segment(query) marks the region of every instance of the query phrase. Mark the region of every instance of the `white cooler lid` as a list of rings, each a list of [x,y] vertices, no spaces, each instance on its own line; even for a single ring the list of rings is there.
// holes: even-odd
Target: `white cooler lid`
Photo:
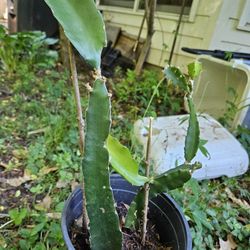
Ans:
[[[197,170],[193,173],[193,177],[200,180],[214,178],[224,175],[230,177],[241,175],[247,171],[249,164],[248,155],[246,151],[234,136],[225,129],[220,123],[210,116],[206,114],[199,116],[200,132],[200,138],[208,141],[205,146],[210,154],[210,158],[206,158],[199,150],[193,161],[199,161],[203,164],[202,168]],[[174,116],[160,117],[154,120],[153,125],[153,133],[151,155],[155,171],[160,174],[161,173],[176,166],[176,164],[182,164],[184,161],[184,146],[186,133],[188,124],[187,120],[180,125],[180,123],[187,115]],[[138,120],[134,126],[134,134],[140,145],[143,145],[144,155],[146,151],[147,137],[147,129],[149,122],[149,118],[145,118],[142,120]]]

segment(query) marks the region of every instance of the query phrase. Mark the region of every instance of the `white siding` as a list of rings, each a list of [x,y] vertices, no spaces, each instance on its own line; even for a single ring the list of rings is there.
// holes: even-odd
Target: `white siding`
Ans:
[[[1,20],[4,16],[6,11],[7,5],[7,0],[0,0],[0,18]]]
[[[172,63],[181,66],[185,65],[189,62],[192,61],[195,56],[181,51],[181,47],[187,47],[205,49],[209,47],[216,22],[223,0],[200,0],[198,6],[196,14],[194,18],[194,22],[189,21],[187,17],[185,16],[181,25],[175,49],[175,51]],[[169,56],[174,36],[174,32],[176,28],[178,19],[178,15],[160,12],[162,13],[156,13],[155,24],[155,33],[153,37],[151,49],[147,61],[152,64],[157,65],[164,66]],[[136,11],[119,8],[104,7],[100,6],[103,11],[105,22],[111,25],[121,27],[123,31],[131,34],[137,36],[143,15],[143,11]],[[142,37],[145,37],[146,31],[146,25],[144,25]],[[166,50],[163,49],[163,43],[168,46]]]
[[[244,8],[246,5],[246,1],[250,0],[224,0],[221,12],[217,22],[215,30],[210,47],[212,49],[219,49],[231,51],[250,53],[250,31],[242,30],[238,29],[239,22]]]

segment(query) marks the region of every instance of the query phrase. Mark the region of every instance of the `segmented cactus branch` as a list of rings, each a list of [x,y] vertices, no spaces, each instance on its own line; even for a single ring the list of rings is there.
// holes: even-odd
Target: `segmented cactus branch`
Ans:
[[[90,223],[89,221],[90,242],[92,250],[103,250],[110,249],[119,250],[121,249],[122,235],[120,230],[118,217],[114,205],[114,201],[111,188],[110,189],[109,170],[109,156],[105,144],[109,133],[111,120],[110,115],[110,99],[103,79],[99,78],[94,82],[93,90],[90,94],[89,103],[86,115],[86,126],[85,149],[85,153],[83,161],[83,173],[85,184],[86,204]]]

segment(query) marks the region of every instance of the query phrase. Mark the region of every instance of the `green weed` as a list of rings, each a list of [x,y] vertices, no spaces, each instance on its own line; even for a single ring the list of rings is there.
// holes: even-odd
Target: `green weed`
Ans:
[[[184,93],[179,88],[172,85],[167,85],[166,81],[162,82],[157,88],[157,86],[162,76],[158,72],[151,70],[144,70],[141,76],[136,76],[135,72],[131,70],[128,70],[125,77],[118,68],[114,80],[110,80],[109,84],[112,91],[112,115],[113,119],[112,124],[112,133],[125,144],[129,144],[130,132],[132,130],[133,124],[136,120],[144,116],[147,109],[147,116],[152,116],[152,117],[176,114],[184,113],[184,106],[183,102],[184,98]],[[151,105],[148,107],[149,99],[154,95]]]
[[[4,27],[5,26],[0,25],[0,59],[3,69],[11,76],[14,72],[21,71],[27,72],[33,69],[49,68],[55,65],[58,56],[56,51],[48,50],[47,48],[48,46],[56,43],[56,40],[51,39],[47,39],[45,33],[40,31],[30,32],[21,32],[9,35]]]
[[[197,180],[193,179],[184,185],[184,189],[171,191],[170,194],[182,207],[191,227],[192,236],[194,245],[193,249],[210,249],[219,248],[219,239],[226,240],[228,235],[232,235],[233,239],[237,245],[237,249],[245,249],[250,244],[249,239],[250,234],[249,225],[250,215],[248,205],[244,206],[244,201],[249,203],[250,199],[250,195],[248,190],[250,182],[243,181],[244,177],[238,178],[225,178],[214,180],[198,182]]]
[[[12,209],[5,207],[5,198],[11,204],[13,195],[7,195],[12,189],[8,186],[1,192],[0,207],[1,211],[9,211],[8,217],[1,219],[0,225],[5,225],[0,230],[0,249],[64,249],[59,220],[54,214],[62,211],[61,207],[69,192],[70,182],[79,178],[80,158],[78,148],[78,136],[76,123],[72,122],[75,118],[75,105],[71,87],[68,83],[68,74],[61,69],[52,68],[48,70],[51,66],[52,60],[46,48],[42,34],[17,34],[11,38],[19,47],[14,46],[8,49],[16,51],[11,52],[16,60],[22,60],[15,64],[6,66],[0,57],[1,64],[0,73],[1,77],[0,86],[0,163],[0,167],[4,166],[4,172],[14,169],[21,172],[25,171],[26,178],[32,175],[31,180],[20,185],[14,194],[17,204],[12,204],[21,207]],[[29,43],[35,39],[38,47]],[[19,54],[24,46],[23,55]],[[6,76],[6,71],[12,74]],[[6,42],[5,37],[1,42]],[[62,192],[60,185],[64,187]],[[6,44],[3,46],[13,46]],[[49,213],[52,218],[48,217]]]

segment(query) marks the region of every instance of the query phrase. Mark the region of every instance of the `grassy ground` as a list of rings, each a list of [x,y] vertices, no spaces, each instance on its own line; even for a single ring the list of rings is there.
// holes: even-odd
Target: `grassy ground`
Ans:
[[[1,214],[0,245],[5,249],[64,249],[58,218],[59,214],[62,210],[63,202],[70,191],[72,185],[74,186],[79,177],[80,160],[79,156],[76,123],[72,122],[75,118],[74,102],[65,72],[49,71],[29,72],[24,75],[14,76],[7,79],[3,76],[0,89],[2,94],[0,105],[1,114],[0,127],[0,145],[1,151],[0,164],[1,192],[0,206]]]
[[[80,169],[81,161],[78,146],[78,138],[75,105],[71,86],[67,72],[53,60],[48,58],[47,63],[41,64],[40,60],[33,63],[24,60],[19,62],[14,69],[7,72],[5,68],[0,69],[0,249],[33,249],[39,250],[48,249],[65,249],[61,233],[59,220],[64,202],[70,192],[81,181],[81,173]],[[250,177],[249,172],[245,176],[234,178],[223,178],[215,180],[199,182],[192,180],[185,185],[184,189],[176,190],[171,193],[183,209],[189,221],[193,238],[194,249],[231,249],[222,247],[229,246],[233,249],[250,249],[249,237],[250,233]],[[113,113],[112,132],[126,144],[130,145],[130,129],[134,120],[143,115],[152,94],[155,90],[156,97],[148,111],[148,115],[164,115],[183,112],[182,93],[175,89],[162,85],[159,90],[154,89],[158,81],[158,74],[146,70],[141,78],[137,78],[130,70],[125,76],[118,72],[115,79],[109,81],[108,85],[112,95]],[[249,151],[249,131],[239,127],[237,131],[239,139]],[[86,109],[86,91],[85,84],[90,80],[80,75],[80,83],[82,94],[82,106]]]

